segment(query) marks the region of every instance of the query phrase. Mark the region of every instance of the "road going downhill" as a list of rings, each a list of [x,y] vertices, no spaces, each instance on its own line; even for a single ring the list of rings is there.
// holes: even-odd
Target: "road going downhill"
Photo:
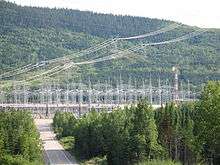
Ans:
[[[43,143],[43,146],[45,151],[44,155],[46,164],[53,165],[78,165],[76,162],[76,161],[69,153],[65,151],[61,144],[60,145],[51,127],[52,121],[51,119],[35,119],[35,122],[38,129],[40,133],[40,137]]]

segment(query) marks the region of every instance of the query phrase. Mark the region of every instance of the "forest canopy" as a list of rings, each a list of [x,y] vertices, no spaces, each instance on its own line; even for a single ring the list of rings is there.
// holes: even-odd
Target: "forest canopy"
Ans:
[[[116,37],[127,37],[142,34],[160,29],[175,22],[170,21],[140,17],[126,16],[107,14],[103,14],[85,11],[65,9],[55,9],[32,7],[22,7],[10,2],[0,1],[0,73],[32,63],[32,64],[46,60],[64,56],[70,54],[74,57],[76,52],[90,47],[109,39]],[[77,74],[74,69],[68,70],[74,78],[78,78],[80,75],[84,82],[89,75],[95,80],[113,78],[118,78],[120,73],[125,81],[134,76],[138,79],[149,79],[150,74],[154,80],[160,77],[164,82],[172,73],[171,69],[174,65],[178,65],[181,70],[181,80],[184,82],[190,81],[195,84],[201,84],[209,80],[216,80],[220,79],[220,31],[217,29],[208,29],[207,32],[183,42],[160,46],[148,47],[132,53],[133,58],[125,59],[119,59],[77,68]],[[117,49],[124,50],[129,47],[149,42],[158,42],[175,38],[193,31],[195,27],[180,25],[182,26],[169,32],[149,37],[145,39],[117,43]],[[88,54],[87,58],[80,58],[81,61],[103,56],[110,52],[114,52],[114,47],[111,46],[104,50],[92,54]],[[52,79],[61,79],[62,82],[67,78],[63,75],[57,75]]]
[[[77,120],[72,114],[63,112],[57,112],[54,117],[53,122],[53,126],[58,138],[69,137],[74,137],[74,141],[70,149],[79,154],[84,159],[90,159],[96,157],[101,157],[106,156],[108,164],[117,165],[121,165],[134,164],[142,161],[163,160],[169,159],[186,164],[211,164],[218,165],[220,162],[220,114],[220,82],[209,82],[204,89],[200,101],[191,103],[169,103],[164,107],[155,110],[148,104],[144,101],[140,101],[136,107],[132,106],[124,109],[117,108],[110,113],[105,112],[101,113],[94,110]]]

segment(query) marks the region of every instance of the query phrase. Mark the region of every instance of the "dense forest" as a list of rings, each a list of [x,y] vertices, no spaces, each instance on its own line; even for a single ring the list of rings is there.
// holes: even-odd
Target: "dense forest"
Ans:
[[[164,20],[127,16],[104,14],[74,10],[64,9],[55,9],[31,7],[22,7],[10,2],[0,0],[0,74],[5,72],[28,64],[64,56],[70,54],[74,57],[75,53],[81,50],[88,48],[111,38],[132,36],[154,31],[165,27],[173,22]],[[150,47],[144,48],[138,51],[132,53],[133,58],[125,59],[121,59],[83,66],[76,69],[70,69],[68,73],[72,75],[72,79],[76,79],[80,76],[85,81],[89,75],[95,81],[102,79],[119,78],[119,73],[126,82],[129,77],[136,77],[138,80],[143,79],[148,79],[151,74],[153,80],[159,77],[164,81],[171,76],[171,67],[177,64],[181,70],[181,80],[186,83],[188,79],[195,84],[200,84],[210,80],[220,79],[220,31],[217,29],[208,29],[208,31],[199,36],[193,38],[186,41],[173,44]],[[149,42],[157,42],[172,39],[183,35],[194,30],[195,27],[181,25],[180,27],[169,32],[142,39],[117,43],[117,49],[123,50],[129,47]],[[114,45],[101,51],[87,55],[86,59],[93,59],[100,55],[104,56],[114,51]],[[60,74],[51,79],[59,79],[63,81],[67,79],[64,74]],[[15,76],[10,79],[22,79],[22,76]],[[43,70],[38,70],[32,73],[27,76],[41,72]],[[78,60],[85,60],[84,57]]]
[[[11,110],[7,109],[0,109],[0,164],[3,165],[43,165],[42,151],[41,144],[39,137],[39,134],[37,130],[32,117],[30,113],[21,111],[16,111],[12,109]]]
[[[218,165],[220,162],[220,107],[220,82],[209,82],[204,89],[200,101],[193,103],[184,103],[180,104],[170,103],[164,107],[154,111],[151,106],[144,101],[140,101],[137,107],[128,107],[124,109],[116,109],[111,113],[104,112],[100,113],[93,111],[76,120],[73,114],[57,112],[53,120],[53,125],[54,129],[57,133],[58,138],[66,138],[65,143],[68,144],[68,139],[72,142],[69,149],[73,151],[79,158],[87,160],[96,157],[106,157],[107,164],[116,165],[136,164],[142,162],[147,164],[165,164],[169,159],[174,161],[166,164],[174,164],[175,161],[186,165],[199,164],[211,164]]]

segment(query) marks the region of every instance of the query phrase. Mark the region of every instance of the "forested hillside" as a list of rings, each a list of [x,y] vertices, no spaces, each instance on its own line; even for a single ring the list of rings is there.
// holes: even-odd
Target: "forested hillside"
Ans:
[[[13,109],[2,109],[1,107],[0,112],[0,164],[3,165],[43,165],[43,155],[42,146],[40,140],[39,134],[35,125],[34,126],[34,121],[30,113],[23,111],[16,111]]]
[[[142,34],[160,29],[174,22],[162,20],[128,16],[119,16],[107,14],[101,14],[75,10],[42,8],[30,7],[22,7],[12,3],[0,1],[0,73],[28,64],[64,56],[71,53],[74,58],[75,52],[88,48],[109,39],[116,37],[124,37]],[[150,73],[154,79],[160,77],[163,81],[171,76],[171,67],[174,65],[179,65],[181,69],[181,79],[186,82],[188,78],[194,83],[200,84],[208,80],[220,79],[220,30],[211,29],[201,35],[186,41],[173,44],[149,47],[133,52],[133,58],[120,60],[116,60],[84,66],[77,69],[73,69],[68,72],[76,77],[82,76],[82,80],[89,76],[95,80],[117,77],[121,74],[123,79],[127,80],[130,76],[135,77],[140,80],[140,78],[149,78]],[[131,41],[121,42],[117,44],[117,48],[123,50],[127,47],[149,42],[157,42],[172,39],[183,35],[194,30],[195,28],[183,25],[173,31],[142,39]],[[95,54],[91,54],[85,59],[92,59],[100,55],[104,56],[110,50],[105,50]],[[61,75],[57,76],[63,80],[65,76]]]

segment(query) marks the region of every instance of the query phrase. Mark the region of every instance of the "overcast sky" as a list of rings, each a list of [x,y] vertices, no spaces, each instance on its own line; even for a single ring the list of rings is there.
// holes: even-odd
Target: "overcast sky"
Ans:
[[[74,9],[96,11],[94,12],[106,13],[121,14],[126,15],[141,16],[155,18],[161,18],[176,21],[190,25],[193,25],[201,27],[220,28],[220,0],[7,0],[22,5],[48,7],[70,8]]]

